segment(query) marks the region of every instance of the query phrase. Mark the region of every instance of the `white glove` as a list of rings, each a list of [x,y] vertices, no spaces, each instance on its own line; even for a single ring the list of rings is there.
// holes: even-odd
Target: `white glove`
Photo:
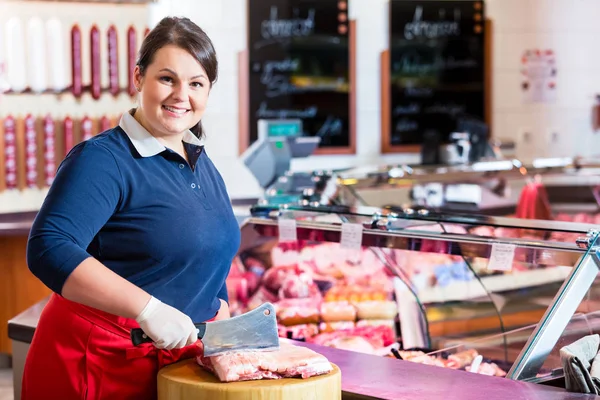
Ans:
[[[157,348],[169,350],[176,348],[181,348],[195,343],[198,339],[198,330],[194,325],[190,317],[176,309],[162,302],[154,297],[152,297],[136,319],[145,334],[151,338]]]

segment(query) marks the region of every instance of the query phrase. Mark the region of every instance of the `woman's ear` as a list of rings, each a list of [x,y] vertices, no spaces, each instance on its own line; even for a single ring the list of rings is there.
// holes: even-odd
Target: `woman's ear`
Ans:
[[[134,85],[138,93],[141,89],[143,81],[143,77],[141,73],[140,66],[136,65],[133,72],[133,79]]]

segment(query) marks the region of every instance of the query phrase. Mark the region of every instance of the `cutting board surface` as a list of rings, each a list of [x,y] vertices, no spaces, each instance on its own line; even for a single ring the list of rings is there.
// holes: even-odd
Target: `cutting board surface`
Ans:
[[[328,374],[305,379],[297,378],[290,378],[274,380],[259,380],[223,383],[211,373],[201,368],[194,359],[189,359],[168,366],[160,370],[158,374],[158,400],[182,400],[186,399],[203,400],[308,400],[334,400],[341,399],[341,372],[337,366],[332,363],[333,371]]]

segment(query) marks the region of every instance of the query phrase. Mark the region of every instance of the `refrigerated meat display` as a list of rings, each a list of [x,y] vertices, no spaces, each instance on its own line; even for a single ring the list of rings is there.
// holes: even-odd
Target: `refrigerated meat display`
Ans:
[[[252,216],[242,224],[242,243],[228,279],[231,314],[243,313],[267,301],[276,305],[280,336],[309,343],[443,367],[522,380],[560,377],[560,367],[555,355],[558,348],[574,337],[594,330],[574,328],[583,326],[579,321],[597,310],[600,303],[600,282],[596,279],[600,263],[595,255],[598,232],[593,224],[442,213],[422,208],[407,209],[400,213],[373,207],[340,208],[323,206],[257,206],[252,207]],[[295,241],[285,237],[279,226],[283,220],[293,220]],[[348,241],[347,228],[360,226],[359,246]],[[563,241],[551,239],[554,234],[578,239]],[[524,237],[513,232],[534,232]],[[489,235],[484,228],[493,229],[495,234]]]

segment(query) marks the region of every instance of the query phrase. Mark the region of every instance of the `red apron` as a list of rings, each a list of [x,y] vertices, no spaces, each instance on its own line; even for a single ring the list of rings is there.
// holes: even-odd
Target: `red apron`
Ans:
[[[157,399],[157,373],[160,368],[180,360],[194,357],[200,353],[200,348],[196,345],[170,351],[157,349],[150,343],[135,347],[131,344],[130,329],[139,327],[135,320],[119,317],[68,300],[54,293],[42,313],[26,358],[22,387],[22,400],[38,400],[58,397],[62,400],[141,399]]]

